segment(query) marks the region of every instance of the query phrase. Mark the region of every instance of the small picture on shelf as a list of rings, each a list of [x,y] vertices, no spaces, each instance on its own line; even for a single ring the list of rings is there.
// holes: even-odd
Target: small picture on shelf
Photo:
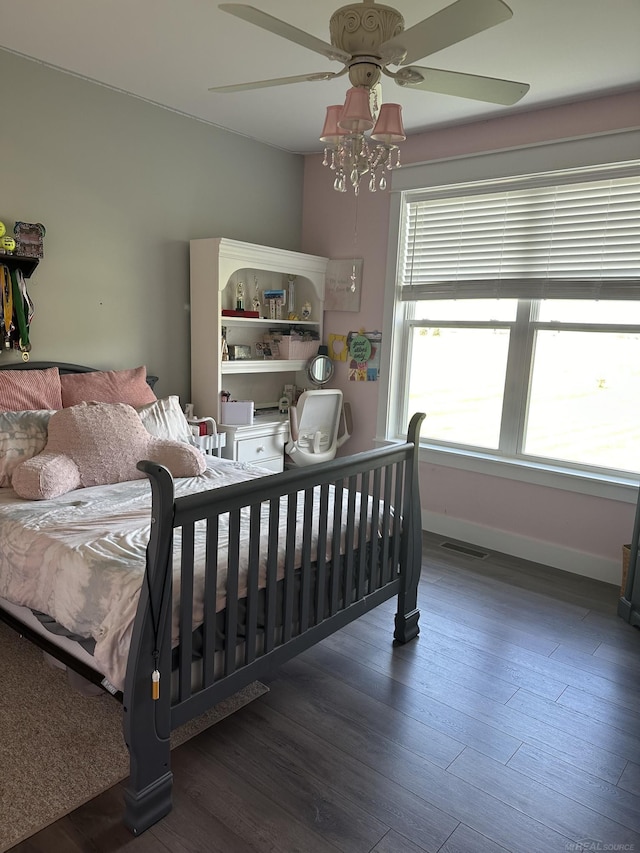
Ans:
[[[255,345],[256,358],[260,359],[271,360],[280,358],[279,346],[276,341],[265,341],[263,342],[257,342]]]
[[[279,335],[266,334],[263,336],[262,347],[263,357],[266,359],[278,359],[282,358],[279,343],[281,339]]]

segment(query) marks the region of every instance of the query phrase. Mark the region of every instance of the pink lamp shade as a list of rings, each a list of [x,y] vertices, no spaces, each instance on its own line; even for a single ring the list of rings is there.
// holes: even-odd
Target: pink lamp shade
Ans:
[[[337,144],[344,132],[338,125],[338,121],[343,109],[342,103],[337,105],[332,105],[327,107],[325,120],[321,135],[319,136],[320,141],[330,144]]]
[[[344,107],[338,121],[338,126],[344,131],[349,132],[362,133],[372,128],[374,124],[370,109],[370,89],[360,86],[350,88],[347,92]]]
[[[401,104],[385,103],[381,107],[377,121],[371,135],[371,139],[380,142],[388,144],[396,144],[405,140],[406,137],[402,121],[401,108]]]

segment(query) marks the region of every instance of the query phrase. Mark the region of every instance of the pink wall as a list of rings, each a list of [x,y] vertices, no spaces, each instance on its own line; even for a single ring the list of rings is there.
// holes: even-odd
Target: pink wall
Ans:
[[[420,480],[423,509],[448,519],[457,518],[488,529],[495,529],[603,558],[620,561],[622,544],[630,542],[635,508],[630,504],[508,479],[455,469],[423,464],[421,468]],[[569,568],[563,561],[562,568]]]
[[[320,166],[320,175],[313,175],[313,199],[310,217],[306,214],[308,195],[307,182],[311,171],[308,161],[305,170],[305,198],[303,220],[303,251],[335,259],[356,257],[364,259],[360,312],[326,311],[324,318],[325,340],[330,333],[343,335],[361,329],[373,331],[382,329],[384,292],[389,221],[388,194],[363,192],[357,200],[353,193],[343,194],[333,190],[330,169]],[[375,432],[378,395],[378,382],[349,382],[346,362],[336,362],[335,380],[332,384],[341,388],[353,411],[355,434],[343,448],[343,452],[352,453],[371,448]],[[332,210],[326,218],[319,213],[319,209]],[[308,240],[305,235],[307,227],[313,235],[313,240]]]
[[[620,545],[630,540],[634,514],[634,505],[445,467],[422,465],[422,510],[527,537],[538,539],[619,562]],[[305,157],[302,251],[334,258],[362,257],[364,261],[361,312],[325,312],[325,333],[343,334],[361,328],[371,331],[382,328],[389,219],[389,193],[363,191],[358,201],[351,192],[344,194],[333,191],[331,174],[318,154]],[[627,93],[519,113],[470,124],[438,129],[409,137],[402,147],[402,157],[405,164],[575,137],[592,135],[640,125],[640,89]],[[375,436],[378,400],[378,382],[349,382],[345,364],[337,364],[335,382],[353,406],[355,435],[343,450],[350,453],[371,447]]]

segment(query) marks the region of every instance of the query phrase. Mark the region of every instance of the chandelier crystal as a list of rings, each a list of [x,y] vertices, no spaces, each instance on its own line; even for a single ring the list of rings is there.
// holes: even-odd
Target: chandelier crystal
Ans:
[[[363,176],[368,175],[368,187],[370,191],[385,190],[387,186],[386,171],[400,167],[400,154],[398,143],[406,139],[402,121],[400,104],[382,104],[378,110],[377,100],[378,90],[363,86],[356,86],[348,90],[344,104],[327,106],[325,122],[320,139],[325,145],[323,164],[335,172],[334,189],[345,193],[350,185],[358,196]],[[374,113],[378,113],[375,123],[371,109],[371,101],[373,101]],[[371,130],[369,137],[364,135]]]

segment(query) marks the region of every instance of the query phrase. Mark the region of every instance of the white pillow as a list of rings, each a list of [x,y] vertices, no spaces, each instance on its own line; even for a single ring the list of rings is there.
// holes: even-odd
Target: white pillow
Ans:
[[[19,463],[40,453],[47,443],[48,425],[52,410],[0,411],[0,487],[10,487],[13,471]]]
[[[178,395],[174,395],[135,408],[139,415],[147,431],[158,438],[181,441],[190,444],[194,444],[190,427],[180,406]]]

